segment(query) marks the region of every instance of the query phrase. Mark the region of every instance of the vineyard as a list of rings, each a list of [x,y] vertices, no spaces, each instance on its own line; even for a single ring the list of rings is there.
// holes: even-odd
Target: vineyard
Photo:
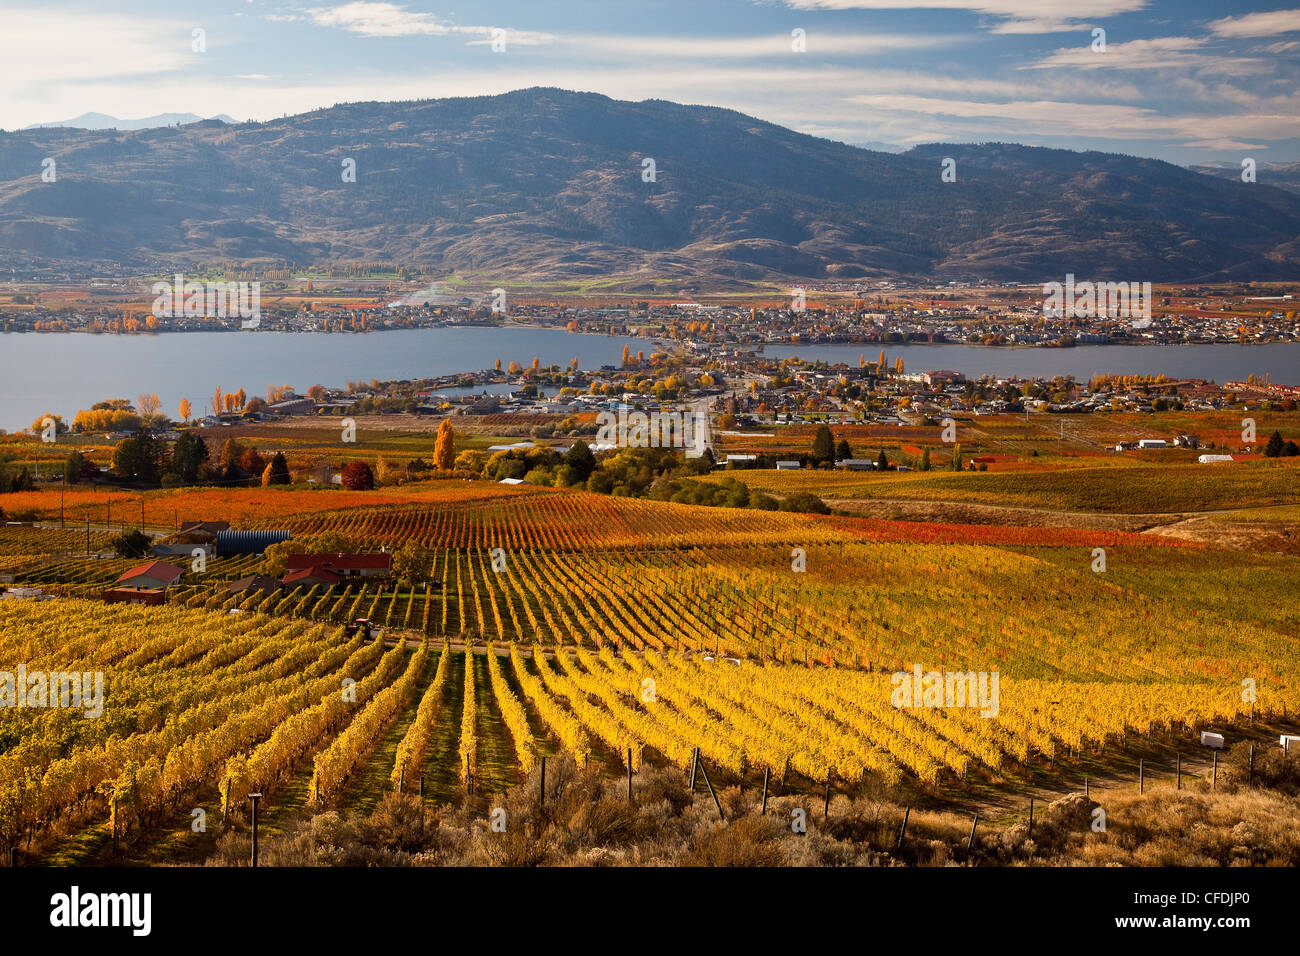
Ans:
[[[163,609],[114,606],[76,599],[0,603],[0,656],[29,670],[104,672],[104,716],[90,720],[67,708],[5,708],[0,717],[0,837],[63,860],[69,842],[143,831],[196,804],[241,819],[249,792],[261,792],[272,815],[354,806],[398,788],[438,802],[468,791],[501,791],[523,779],[541,756],[565,754],[612,772],[691,763],[696,747],[721,782],[767,772],[795,786],[854,788],[869,780],[940,795],[996,785],[1030,767],[1112,747],[1129,735],[1230,725],[1245,717],[1300,709],[1300,657],[1295,653],[1296,613],[1285,595],[1296,561],[1276,555],[1228,575],[1201,549],[1120,546],[1106,574],[1092,572],[1087,548],[883,543],[808,544],[801,558],[787,545],[757,544],[583,553],[558,536],[551,547],[503,548],[504,566],[484,547],[435,548],[427,586],[314,589],[247,596],[198,587]],[[914,670],[998,673],[995,717],[969,706],[895,707],[893,673]],[[341,623],[361,615],[387,626],[386,641],[344,636]],[[1255,681],[1257,701],[1242,700],[1245,678]]]

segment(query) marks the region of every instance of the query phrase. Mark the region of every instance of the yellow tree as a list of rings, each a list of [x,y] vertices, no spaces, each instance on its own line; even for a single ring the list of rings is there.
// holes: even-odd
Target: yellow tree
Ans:
[[[439,470],[446,471],[452,470],[455,461],[454,436],[452,425],[449,419],[444,419],[440,424],[437,434],[434,453],[434,463]]]
[[[224,409],[224,398],[222,389],[219,385],[215,390],[211,402],[212,415],[220,415]]]
[[[179,403],[178,408],[178,414],[183,421],[188,422],[191,416],[191,402],[186,398],[182,398]]]

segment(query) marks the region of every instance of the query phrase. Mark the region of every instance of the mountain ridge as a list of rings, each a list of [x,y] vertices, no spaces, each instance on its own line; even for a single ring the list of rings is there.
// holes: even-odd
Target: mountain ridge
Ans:
[[[1036,281],[1066,273],[1157,281],[1292,278],[1300,264],[1300,197],[1264,184],[1245,185],[1152,159],[1004,144],[927,144],[899,153],[876,152],[803,134],[726,108],[612,99],[601,94],[535,88],[492,96],[344,104],[266,122],[229,125],[216,121],[132,131],[46,128],[0,133],[0,251],[13,260],[113,262],[145,269],[197,261],[273,262],[397,261],[521,282],[619,276],[627,288],[652,288],[657,280],[692,278],[720,284],[802,279],[843,280],[910,277]],[[57,183],[39,179],[44,156],[57,160]],[[955,159],[956,182],[942,182],[942,162]],[[355,182],[343,181],[347,160],[355,162]]]

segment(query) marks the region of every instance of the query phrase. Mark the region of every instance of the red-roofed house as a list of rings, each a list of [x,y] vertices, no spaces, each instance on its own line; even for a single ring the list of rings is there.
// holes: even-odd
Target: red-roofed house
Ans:
[[[287,557],[286,566],[289,573],[315,568],[332,572],[341,578],[372,577],[388,574],[391,569],[391,554],[382,552],[365,554],[292,554]]]
[[[282,581],[283,586],[290,588],[301,585],[308,586],[323,585],[327,587],[332,587],[340,583],[342,579],[338,574],[320,567],[311,567],[290,573]]]
[[[130,569],[117,579],[116,584],[123,587],[141,589],[163,589],[176,585],[184,574],[181,569],[162,561],[156,561]]]

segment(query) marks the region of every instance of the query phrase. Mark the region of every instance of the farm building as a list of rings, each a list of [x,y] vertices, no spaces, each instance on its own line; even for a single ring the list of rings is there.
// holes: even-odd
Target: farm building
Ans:
[[[271,593],[279,589],[281,585],[279,581],[272,577],[265,575],[255,575],[244,577],[231,582],[228,588],[230,593],[246,593],[254,591],[259,591],[265,593]]]
[[[160,560],[128,570],[117,579],[116,584],[126,589],[163,589],[176,585],[183,575],[183,570]]]
[[[391,570],[391,555],[387,553],[353,554],[293,554],[288,556],[286,563],[287,569],[290,573],[312,569],[322,569],[344,578],[369,577],[383,576]]]
[[[251,555],[263,554],[268,546],[289,540],[292,536],[288,530],[228,530],[217,533],[215,541],[218,556]]]
[[[1168,446],[1167,440],[1162,439],[1143,439],[1138,442],[1138,449],[1162,449]]]
[[[802,467],[800,462],[796,460],[784,460],[776,462],[776,470],[798,470]]]
[[[162,605],[166,603],[166,591],[158,590],[128,587],[118,587],[103,592],[102,598],[105,603],[119,603],[153,605]]]
[[[300,586],[308,586],[323,585],[327,587],[332,587],[342,582],[342,577],[338,574],[318,566],[313,566],[288,574],[282,581],[283,586],[289,588]]]
[[[835,463],[835,467],[853,471],[859,471],[874,470],[876,466],[876,462],[869,459],[844,459]]]

